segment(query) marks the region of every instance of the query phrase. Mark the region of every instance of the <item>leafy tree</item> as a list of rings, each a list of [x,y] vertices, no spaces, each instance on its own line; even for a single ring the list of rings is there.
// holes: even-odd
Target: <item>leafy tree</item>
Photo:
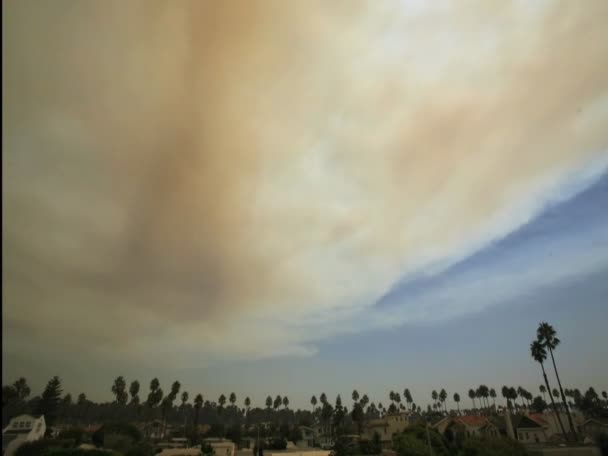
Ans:
[[[564,428],[556,406],[555,402],[551,393],[551,389],[549,385],[548,379],[544,367],[544,362],[547,358],[547,354],[543,344],[538,340],[537,340],[532,343],[530,347],[531,353],[532,358],[540,364],[542,370],[543,376],[545,383],[552,405],[553,409],[558,421],[563,435],[566,440],[567,438],[566,433]]]
[[[116,396],[116,403],[120,405],[125,405],[128,399],[128,395],[126,391],[126,382],[123,376],[120,376],[115,379],[111,389],[112,393]]]
[[[505,438],[484,438],[473,437],[465,439],[458,455],[465,456],[484,456],[488,455],[495,456],[523,456],[527,455],[526,449],[516,441]]]
[[[352,395],[353,402],[358,402],[360,397],[358,392],[355,388],[355,390],[353,390]]]
[[[21,376],[18,380],[13,383],[13,387],[17,395],[17,396],[20,400],[24,400],[30,395],[31,391],[30,387],[29,387],[25,378]]]
[[[4,407],[10,403],[18,398],[18,394],[14,387],[11,385],[5,385],[2,390],[2,394],[3,406]]]
[[[201,451],[203,456],[213,456],[215,455],[215,451],[212,445],[205,441],[201,444]]]
[[[337,438],[331,453],[330,452],[330,456],[353,456],[357,455],[359,450],[358,445],[349,439],[344,437]]]
[[[557,368],[553,351],[559,346],[561,341],[557,336],[556,330],[551,325],[546,322],[541,322],[537,330],[538,341],[549,351],[557,380],[564,408],[568,417],[569,425],[575,441],[577,440],[577,436],[568,405],[566,400]]]
[[[324,405],[327,403],[327,397],[325,393],[321,393],[320,398],[320,403]]]
[[[38,408],[38,414],[41,414],[45,416],[45,421],[49,427],[50,426],[54,425],[56,419],[62,392],[60,377],[54,376],[48,383],[42,395]]]

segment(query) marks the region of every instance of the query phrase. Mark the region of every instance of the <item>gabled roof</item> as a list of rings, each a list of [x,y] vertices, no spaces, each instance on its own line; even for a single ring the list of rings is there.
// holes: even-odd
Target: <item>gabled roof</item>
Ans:
[[[480,428],[490,424],[487,417],[474,415],[464,415],[466,416],[455,417],[454,420],[463,424],[470,427],[475,427]]]
[[[528,418],[529,418],[537,423],[541,426],[546,427],[544,426],[549,426],[545,416],[543,414],[539,413],[530,413],[532,414],[528,414]]]
[[[608,426],[608,418],[590,418],[586,420],[585,420],[583,424],[583,426],[589,424],[597,424],[601,426]]]
[[[368,421],[365,425],[365,427],[371,427],[369,428],[378,427],[387,427],[389,426],[387,421],[386,420],[381,418],[382,419],[373,419]]]
[[[514,423],[515,428],[518,429],[522,429],[537,428],[542,429],[543,425],[539,424],[536,420],[534,420],[527,416],[521,416],[517,424]]]

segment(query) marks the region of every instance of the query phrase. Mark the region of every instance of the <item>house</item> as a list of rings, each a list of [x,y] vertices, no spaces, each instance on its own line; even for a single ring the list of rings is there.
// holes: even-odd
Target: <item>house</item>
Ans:
[[[44,437],[46,430],[46,424],[44,416],[35,417],[28,415],[20,415],[11,419],[6,428],[3,429],[2,443],[3,453],[6,456],[12,456],[16,451],[19,446],[26,442],[30,442],[38,440]]]
[[[215,456],[235,456],[236,448],[235,444],[231,441],[218,438],[209,438],[204,440],[213,447]]]
[[[592,418],[585,420],[581,427],[581,432],[584,436],[586,441],[594,441],[597,435],[601,433],[608,433],[608,419],[604,418]]]
[[[314,447],[316,439],[316,435],[313,429],[309,427],[305,426],[299,426],[298,428],[301,434],[302,438],[296,442],[296,446],[302,448]]]
[[[547,443],[549,435],[548,437],[546,430],[548,426],[547,422],[542,419],[542,417],[536,416],[517,416],[513,418],[513,423],[517,440],[522,443],[527,444]]]
[[[460,435],[464,437],[497,437],[501,435],[500,429],[491,421],[487,417],[474,415],[466,415],[462,416],[446,417],[433,424],[432,427],[442,434],[450,436]]]
[[[410,425],[409,414],[405,412],[390,414],[382,418],[369,420],[363,427],[363,431],[362,438],[370,440],[373,440],[375,434],[377,433],[380,437],[382,448],[386,449],[392,447],[392,438],[395,433],[403,432]]]

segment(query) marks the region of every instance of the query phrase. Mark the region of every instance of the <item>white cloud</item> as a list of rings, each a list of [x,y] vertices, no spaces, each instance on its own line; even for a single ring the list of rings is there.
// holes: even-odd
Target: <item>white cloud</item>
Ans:
[[[430,11],[399,3],[281,3],[186,3],[112,2],[75,4],[69,13],[23,1],[6,8],[7,51],[5,145],[5,295],[6,350],[18,350],[22,341],[42,340],[57,352],[75,344],[101,357],[116,354],[142,362],[159,359],[176,364],[217,359],[312,354],[318,341],[344,331],[409,321],[401,314],[377,314],[371,305],[406,274],[437,271],[525,224],[572,179],[586,186],[593,176],[571,177],[574,170],[605,167],[608,40],[602,20],[605,1],[532,11],[526,6],[494,6],[474,1]],[[419,322],[436,308],[431,301],[415,304]],[[458,304],[452,315],[476,309]],[[476,292],[472,285],[460,284],[463,294]]]

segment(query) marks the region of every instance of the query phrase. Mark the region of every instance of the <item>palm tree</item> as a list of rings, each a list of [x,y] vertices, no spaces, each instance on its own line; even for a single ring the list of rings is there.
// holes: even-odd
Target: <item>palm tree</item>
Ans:
[[[545,386],[544,385],[540,385],[539,388],[539,390],[543,396],[543,400],[546,400],[546,391],[547,391]]]
[[[444,407],[446,413],[447,415],[447,406],[445,402],[448,396],[446,390],[442,388],[439,394],[439,398]]]
[[[131,404],[135,405],[136,407],[139,403],[139,398],[138,394],[140,389],[140,385],[138,381],[134,380],[133,382],[132,380],[129,390],[129,392],[131,396]]]
[[[200,393],[195,397],[194,402],[195,415],[194,420],[194,429],[195,435],[199,436],[198,435],[198,423],[200,410],[203,404],[203,397]]]
[[[265,401],[266,408],[269,409],[272,407],[273,401],[271,395],[267,396],[267,397]]]
[[[327,397],[325,393],[323,391],[320,396],[320,403],[324,405],[327,403]]]
[[[468,395],[469,397],[472,401],[473,405],[473,409],[475,409],[476,408],[475,403],[476,392],[472,389],[471,388],[468,392]]]
[[[249,410],[251,405],[251,401],[249,397],[246,397],[244,401],[244,403],[247,413],[249,413]]]
[[[438,398],[438,394],[436,390],[433,390],[432,393],[432,397],[434,405],[437,404]]]
[[[506,399],[507,403],[507,406],[510,410],[511,406],[510,399],[510,394],[509,387],[508,387],[505,385],[504,384],[501,390],[502,397]]]
[[[497,395],[497,394],[494,388],[491,388],[489,392],[490,397],[493,399],[493,406],[495,410],[496,408],[495,402]]]
[[[287,396],[285,396],[282,401],[284,408],[287,409],[289,404],[289,400]]]
[[[537,330],[537,334],[538,340],[542,343],[545,348],[548,348],[552,361],[562,400],[568,419],[570,428],[575,441],[577,440],[577,436],[568,405],[563,390],[557,368],[553,352],[558,346],[560,343],[560,339],[555,335],[557,334],[554,328],[546,322],[541,322]]]
[[[411,405],[413,401],[413,398],[408,388],[404,389],[404,397],[411,411]]]
[[[276,410],[278,410],[282,403],[282,399],[280,395],[277,395],[275,399],[273,404],[273,408]]]
[[[458,414],[460,414],[459,404],[460,400],[460,395],[458,393],[454,393],[453,398],[453,399],[456,403],[457,404]]]
[[[353,390],[352,394],[352,398],[355,403],[357,403],[359,400],[359,394],[357,390]]]
[[[229,402],[230,402],[232,407],[234,408],[235,404],[237,400],[236,394],[233,391],[229,396]]]
[[[311,398],[310,402],[312,406],[314,412],[317,403],[317,399],[315,395],[314,394]]]
[[[534,360],[540,364],[542,370],[543,376],[547,390],[549,394],[553,409],[556,416],[562,432],[563,436],[567,441],[567,436],[557,409],[555,402],[553,398],[548,380],[544,367],[544,362],[546,361],[547,355],[546,351],[543,345],[540,341],[536,340],[530,346],[531,355]]]
[[[391,403],[394,403],[395,398],[395,394],[394,391],[391,390],[389,394],[389,398],[391,401]]]

